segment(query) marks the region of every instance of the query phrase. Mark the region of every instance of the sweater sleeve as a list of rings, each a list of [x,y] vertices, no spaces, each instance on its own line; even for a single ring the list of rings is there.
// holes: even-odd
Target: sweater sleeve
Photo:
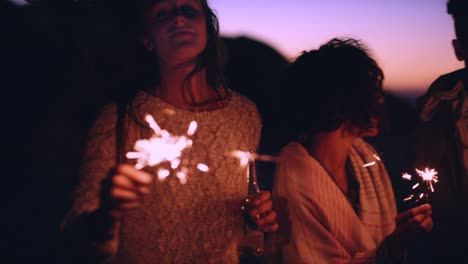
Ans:
[[[262,118],[256,106],[255,108],[254,115],[252,119],[253,119],[253,137],[254,143],[256,146],[256,150],[258,150],[260,142],[261,134],[263,126],[262,123]]]
[[[244,111],[248,112],[248,116],[249,116],[247,123],[247,128],[248,126],[250,133],[250,137],[246,137],[252,142],[248,142],[248,145],[255,147],[250,151],[258,151],[262,129],[263,124],[262,123],[262,118],[260,113],[255,103],[245,97],[241,96],[245,101],[244,100],[243,111]]]
[[[103,204],[101,196],[106,187],[106,181],[111,171],[115,166],[116,154],[115,140],[116,118],[116,109],[115,105],[110,105],[103,108],[89,131],[88,136],[82,157],[82,161],[80,171],[79,181],[72,195],[72,206],[61,225],[61,229],[66,245],[67,250],[70,250],[70,254],[75,258],[81,259],[82,263],[96,263],[103,262],[110,257],[117,253],[118,243],[118,234],[119,224],[110,218],[103,209]]]

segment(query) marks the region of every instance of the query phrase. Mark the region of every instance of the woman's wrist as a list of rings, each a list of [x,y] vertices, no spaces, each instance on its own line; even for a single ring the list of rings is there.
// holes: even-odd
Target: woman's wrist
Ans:
[[[380,257],[384,257],[386,260],[390,260],[391,263],[403,263],[406,257],[408,248],[406,243],[395,233],[392,233],[384,239],[384,240],[381,244],[378,250],[378,255],[380,255]]]
[[[97,235],[93,240],[100,241],[111,240],[115,238],[118,228],[120,224],[120,217],[116,217],[114,209],[109,208],[100,208],[93,213],[92,220],[92,232]]]

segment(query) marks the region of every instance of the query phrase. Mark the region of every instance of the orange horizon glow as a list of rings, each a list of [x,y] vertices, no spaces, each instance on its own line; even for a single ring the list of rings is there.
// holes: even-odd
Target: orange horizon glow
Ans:
[[[305,50],[317,49],[320,45],[335,37],[350,37],[360,40],[369,48],[371,53],[383,70],[385,75],[384,88],[389,91],[398,92],[423,93],[435,79],[441,75],[464,67],[464,63],[457,60],[450,42],[455,38],[452,18],[446,13],[445,0],[395,0],[391,1],[381,0],[329,0],[325,1],[305,0],[294,0],[273,2],[259,0],[255,1],[239,0],[235,1],[211,0],[211,5],[218,15],[222,35],[230,37],[245,36],[262,42],[273,47],[287,59],[291,61]]]

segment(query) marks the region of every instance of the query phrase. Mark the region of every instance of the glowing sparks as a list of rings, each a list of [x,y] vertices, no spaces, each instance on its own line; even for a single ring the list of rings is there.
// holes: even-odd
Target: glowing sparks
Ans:
[[[162,169],[158,171],[158,179],[161,181],[168,177],[170,175],[170,171],[165,169]]]
[[[411,175],[405,172],[402,176],[403,179],[409,181],[416,181],[411,188],[416,191],[419,188],[423,188],[419,195],[412,194],[402,200],[407,201],[414,199],[417,202],[425,197],[428,198],[430,192],[434,192],[434,184],[438,182],[438,172],[434,169],[425,168],[424,170],[415,169],[418,177],[414,177]]]
[[[159,126],[151,115],[146,115],[145,119],[153,131],[155,133],[148,139],[137,140],[134,145],[134,152],[128,152],[125,156],[129,159],[136,159],[135,168],[142,169],[148,166],[152,167],[166,162],[170,162],[170,167],[174,170],[180,168],[176,175],[182,184],[187,182],[188,169],[180,159],[184,150],[189,148],[193,145],[193,141],[187,137],[192,136],[195,132],[197,128],[197,123],[194,121],[191,122],[187,131],[187,136],[184,135],[180,136],[173,135]],[[162,181],[168,177],[171,173],[169,170],[164,169],[160,169],[157,174],[160,181]],[[202,163],[202,166],[198,166],[199,170],[204,172],[208,171],[208,166]]]
[[[414,195],[412,194],[410,195],[402,200],[407,201],[408,201],[414,198]]]
[[[374,153],[373,155],[372,153],[372,156],[374,160],[364,164],[364,165],[361,166],[365,168],[377,165],[377,163],[381,161],[381,159],[378,155]]]
[[[241,167],[245,167],[247,166],[249,162],[254,160],[253,155],[251,152],[235,150],[230,153],[231,156],[239,159],[240,165]]]
[[[247,180],[249,184],[249,193],[260,193],[260,187],[258,186],[256,168],[256,161],[277,162],[278,158],[273,156],[267,155],[258,154],[250,151],[246,151],[234,150],[227,154],[230,156],[239,159],[239,165],[243,168],[247,168],[246,177],[247,175]]]
[[[199,163],[198,165],[197,163],[197,167],[200,171],[204,172],[208,172],[209,171],[209,167],[207,165]]]
[[[174,169],[178,168],[178,167],[180,164],[180,159],[173,159],[175,160],[171,161],[171,168]]]
[[[239,159],[240,165],[240,166],[245,167],[250,163],[248,162],[258,161],[273,162],[277,162],[277,157],[272,156],[268,155],[259,154],[252,152],[235,150],[228,154],[228,155]]]
[[[189,136],[192,136],[195,132],[197,128],[197,123],[194,121],[192,121],[189,126],[189,128],[187,132],[188,137]]]
[[[377,161],[381,161],[381,159],[377,154],[373,154],[373,156]]]
[[[157,134],[157,136],[161,135],[161,129],[158,125],[154,119],[151,115],[147,114],[145,117],[145,120],[153,130],[156,136]]]
[[[412,178],[412,176],[411,175],[407,173],[403,173],[402,178],[406,180],[411,180]]]
[[[438,182],[438,178],[437,176],[438,172],[433,169],[431,169],[425,168],[424,171],[416,169],[415,169],[418,174],[418,176],[422,178],[423,180],[427,185],[431,191],[432,192],[434,192],[433,183],[437,183]]]
[[[273,162],[277,162],[278,160],[278,158],[274,156],[266,155],[261,154],[253,153],[254,158],[256,161]]]
[[[372,162],[370,162],[363,165],[363,167],[368,167],[373,166],[377,163],[374,161]]]
[[[186,184],[187,182],[187,177],[188,169],[186,167],[182,167],[181,170],[176,173],[177,179],[178,177],[181,184]]]

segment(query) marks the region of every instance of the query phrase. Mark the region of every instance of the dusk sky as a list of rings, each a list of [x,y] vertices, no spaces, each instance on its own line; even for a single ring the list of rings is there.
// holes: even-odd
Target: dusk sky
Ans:
[[[315,49],[333,37],[352,37],[362,40],[372,51],[374,57],[383,69],[386,77],[384,85],[387,90],[398,92],[423,92],[433,80],[442,74],[463,67],[462,63],[457,60],[452,50],[451,41],[455,35],[451,16],[446,13],[446,0],[282,0],[275,1],[269,0],[211,0],[210,4],[215,9],[220,21],[221,34],[232,37],[244,35],[263,42],[275,48],[288,59],[293,59],[304,50]]]

